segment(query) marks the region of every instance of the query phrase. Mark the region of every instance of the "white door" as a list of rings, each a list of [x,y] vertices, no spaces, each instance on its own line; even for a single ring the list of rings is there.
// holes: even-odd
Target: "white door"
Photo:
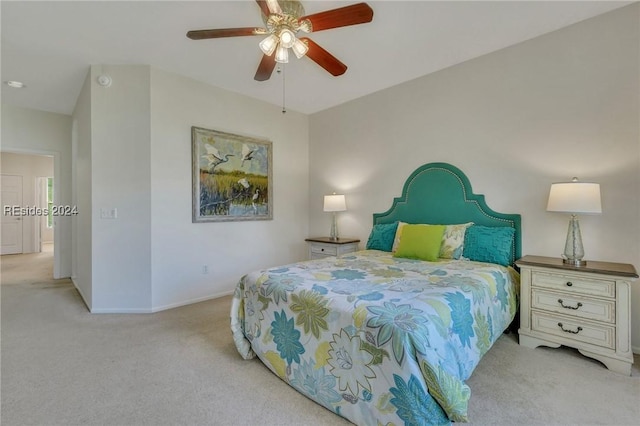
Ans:
[[[14,254],[23,252],[23,221],[19,211],[15,215],[11,215],[13,207],[22,208],[22,176],[6,175],[1,175],[1,194],[2,216],[1,224],[2,228],[0,254]]]

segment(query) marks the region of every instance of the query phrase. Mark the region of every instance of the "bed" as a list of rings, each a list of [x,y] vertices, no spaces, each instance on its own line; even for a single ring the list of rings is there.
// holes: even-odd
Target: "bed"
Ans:
[[[520,277],[512,265],[520,256],[521,223],[519,214],[496,213],[486,205],[483,195],[473,194],[468,178],[455,166],[445,163],[430,163],[420,167],[409,176],[400,195],[386,212],[373,214],[373,225],[366,249],[352,254],[302,262],[249,273],[241,278],[235,290],[231,308],[231,327],[237,350],[246,359],[257,357],[276,375],[307,397],[356,424],[445,424],[468,421],[467,406],[472,392],[465,383],[483,356],[515,318]],[[439,249],[434,259],[435,243]]]

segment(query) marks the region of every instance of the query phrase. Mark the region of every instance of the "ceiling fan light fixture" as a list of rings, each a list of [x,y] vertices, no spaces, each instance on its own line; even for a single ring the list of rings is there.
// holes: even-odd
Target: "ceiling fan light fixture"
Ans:
[[[283,47],[287,48],[291,48],[294,44],[297,39],[296,39],[295,35],[291,30],[287,28],[284,28],[280,31],[279,35],[280,43]]]
[[[281,45],[277,48],[276,52],[275,61],[279,63],[288,63],[288,49]]]
[[[278,37],[276,37],[273,33],[259,43],[259,46],[263,53],[268,56],[271,56],[276,49],[278,45]]]
[[[298,59],[302,58],[307,52],[309,48],[307,44],[302,41],[298,39],[296,39],[294,45],[293,43],[292,49],[294,53]]]
[[[219,28],[215,29],[189,30],[186,35],[189,39],[198,40],[261,35],[265,37],[259,44],[260,50],[264,53],[254,77],[255,81],[264,81],[270,78],[277,63],[289,63],[289,49],[291,49],[298,58],[305,56],[335,77],[346,73],[347,66],[312,40],[306,37],[297,38],[300,31],[308,33],[367,23],[372,21],[374,12],[368,4],[363,2],[311,14],[307,14],[300,0],[255,0],[260,10],[265,27]],[[279,72],[283,69],[278,67]]]

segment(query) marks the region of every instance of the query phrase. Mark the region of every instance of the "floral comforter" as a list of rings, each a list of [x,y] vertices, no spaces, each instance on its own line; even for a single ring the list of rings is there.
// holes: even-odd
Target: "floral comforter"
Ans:
[[[241,278],[236,288],[231,310],[231,326],[236,345],[243,358],[250,359],[256,355],[280,378],[311,399],[357,424],[447,424],[451,421],[467,421],[467,407],[471,392],[465,383],[482,357],[511,322],[516,312],[519,277],[515,270],[498,265],[461,260],[432,262],[395,258],[386,252],[367,250],[350,255],[303,262],[251,273]]]

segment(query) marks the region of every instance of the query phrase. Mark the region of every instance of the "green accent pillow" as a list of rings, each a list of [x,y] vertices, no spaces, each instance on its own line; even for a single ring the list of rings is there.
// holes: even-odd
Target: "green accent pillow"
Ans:
[[[390,252],[392,248],[396,232],[398,226],[398,222],[387,224],[378,224],[374,225],[370,234],[366,247],[368,249],[372,249]]]
[[[463,252],[463,257],[473,261],[486,262],[499,264],[505,266],[510,266],[513,261],[513,242],[515,234],[515,229],[511,227],[492,227],[473,225],[466,230]]]
[[[396,251],[393,256],[398,257],[424,260],[429,261],[436,261],[439,255],[441,243],[445,228],[445,225],[405,224],[402,228],[401,237]]]

